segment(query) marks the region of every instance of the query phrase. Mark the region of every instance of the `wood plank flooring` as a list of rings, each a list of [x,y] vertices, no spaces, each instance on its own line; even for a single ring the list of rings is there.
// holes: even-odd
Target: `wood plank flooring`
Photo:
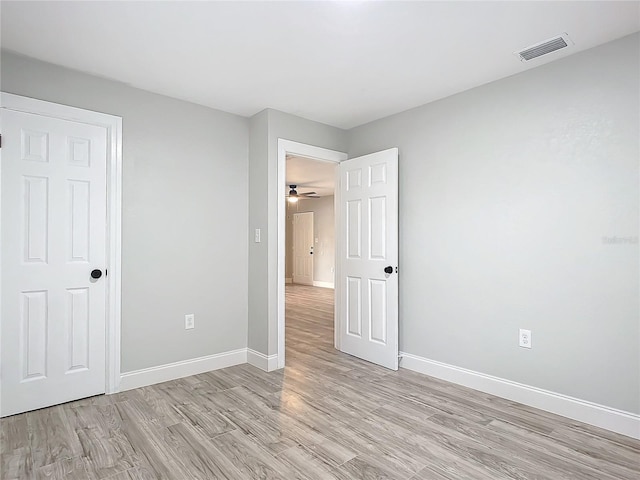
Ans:
[[[1,420],[1,479],[102,479],[117,480],[168,479],[409,479],[413,480],[510,479],[574,479],[615,480],[640,478],[640,442],[635,440],[406,370],[392,372],[333,350],[333,290],[300,286],[287,286],[287,368],[268,374],[246,364],[109,396],[94,397]]]

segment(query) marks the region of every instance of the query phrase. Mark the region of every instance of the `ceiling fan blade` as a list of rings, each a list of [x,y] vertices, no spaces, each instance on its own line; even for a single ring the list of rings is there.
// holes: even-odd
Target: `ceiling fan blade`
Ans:
[[[304,192],[306,193],[301,193],[298,195],[303,196],[317,196],[319,195],[315,192]]]

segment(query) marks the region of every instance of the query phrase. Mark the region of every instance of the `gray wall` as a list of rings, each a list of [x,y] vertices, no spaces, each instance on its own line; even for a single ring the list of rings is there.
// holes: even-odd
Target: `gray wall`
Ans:
[[[247,303],[248,119],[140,90],[115,82],[2,52],[1,87],[3,91],[115,115],[123,117],[122,355],[122,372],[129,371],[246,347],[247,341]],[[196,328],[187,332],[184,328],[184,313],[196,313]]]
[[[346,151],[347,145],[346,131],[267,108],[251,119],[249,166],[249,227],[251,238],[251,245],[249,249],[249,285],[248,289],[249,305],[249,348],[267,355],[277,354],[277,204],[278,200],[277,167],[277,144],[279,138],[339,151]],[[262,228],[262,244],[253,244],[253,233],[255,228]]]
[[[285,277],[291,279],[293,272],[293,215],[297,213],[314,212],[314,271],[313,280],[317,282],[334,283],[335,256],[335,219],[334,196],[330,195],[316,199],[302,199],[295,203],[287,203],[286,234],[286,248]]]
[[[349,131],[350,157],[398,146],[400,155],[400,348],[409,353],[636,413],[640,412],[638,237],[639,231],[639,35],[634,35],[573,56]],[[532,350],[518,348],[518,328],[532,329]],[[606,243],[602,237],[631,237],[632,243]]]

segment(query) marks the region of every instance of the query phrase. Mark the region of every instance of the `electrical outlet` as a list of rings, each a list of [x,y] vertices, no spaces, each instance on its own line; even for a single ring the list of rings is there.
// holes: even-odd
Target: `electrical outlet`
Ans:
[[[186,314],[185,317],[185,329],[191,329],[195,328],[195,315],[193,314]]]
[[[256,243],[260,243],[261,241],[261,229],[255,229],[254,236],[254,242]]]
[[[530,349],[532,345],[532,335],[530,330],[520,329],[519,332],[519,346],[524,348],[528,348]]]

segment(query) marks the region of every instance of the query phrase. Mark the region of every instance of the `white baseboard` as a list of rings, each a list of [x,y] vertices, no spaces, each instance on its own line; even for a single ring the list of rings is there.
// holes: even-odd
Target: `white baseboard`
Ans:
[[[176,362],[159,366],[123,373],[120,382],[120,391],[124,391],[180,378],[245,363],[247,363],[247,349],[243,348],[237,350]]]
[[[313,281],[313,285],[314,287],[318,287],[334,289],[334,284],[335,283],[331,282]]]
[[[293,283],[292,280],[292,278],[285,278],[285,284],[289,284]]]
[[[530,386],[421,357],[400,351],[402,357],[401,367],[520,403],[599,427],[634,438],[640,439],[640,415],[620,410]]]
[[[277,369],[277,362],[278,358],[277,354],[268,356],[256,351],[251,349],[247,349],[247,361],[249,364],[261,369],[262,371],[270,372]]]

